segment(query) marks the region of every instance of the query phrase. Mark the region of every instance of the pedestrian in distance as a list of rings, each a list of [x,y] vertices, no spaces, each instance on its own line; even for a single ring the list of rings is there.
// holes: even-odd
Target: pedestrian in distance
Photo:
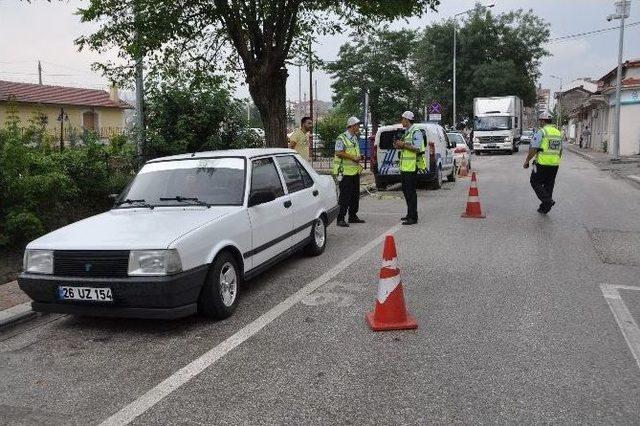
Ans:
[[[590,140],[591,132],[588,125],[587,125],[583,131],[581,136],[585,137],[584,138],[584,147],[590,147]],[[582,139],[581,137],[581,143],[580,148],[583,148]]]
[[[339,210],[337,220],[337,226],[342,227],[349,227],[349,225],[345,220],[348,213],[348,223],[364,223],[366,222],[357,216],[359,208],[360,188],[360,175],[362,171],[362,167],[360,164],[362,157],[360,153],[358,137],[360,132],[360,120],[356,117],[350,117],[347,122],[347,127],[345,132],[339,135],[335,143],[335,152],[332,171],[339,183]]]
[[[535,134],[531,143],[529,151],[523,166],[525,169],[529,168],[530,161],[535,157],[532,168],[530,183],[541,203],[537,211],[543,214],[548,214],[555,203],[552,197],[557,174],[562,157],[563,147],[563,137],[562,133],[556,126],[552,124],[552,116],[547,112],[543,112],[539,117],[540,128]]]
[[[404,138],[394,140],[394,147],[401,150],[400,164],[401,180],[403,192],[407,206],[407,215],[402,218],[403,225],[412,225],[418,223],[417,200],[417,172],[426,170],[426,162],[424,157],[425,145],[422,132],[414,126],[414,114],[410,111],[405,111],[401,117],[401,123],[405,130]]]
[[[296,150],[301,157],[308,161],[310,159],[309,138],[309,132],[311,132],[313,128],[313,125],[311,117],[306,116],[301,119],[301,126],[293,131],[288,138],[288,147]]]

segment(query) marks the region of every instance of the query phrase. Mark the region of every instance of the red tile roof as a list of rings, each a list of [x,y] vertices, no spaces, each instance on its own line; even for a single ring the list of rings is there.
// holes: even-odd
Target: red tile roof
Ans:
[[[133,108],[131,105],[121,100],[115,101],[111,100],[109,93],[103,90],[33,84],[5,81],[0,80],[0,101],[12,100],[16,102],[64,105],[71,105],[118,108],[123,109]]]

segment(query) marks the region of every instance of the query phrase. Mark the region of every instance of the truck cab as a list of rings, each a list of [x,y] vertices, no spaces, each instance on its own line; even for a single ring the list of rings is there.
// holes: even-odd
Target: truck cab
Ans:
[[[511,154],[518,151],[518,147],[522,133],[522,103],[521,99],[515,96],[506,96],[502,97],[474,98],[474,123],[473,148],[476,153],[480,154],[484,152],[500,151]]]

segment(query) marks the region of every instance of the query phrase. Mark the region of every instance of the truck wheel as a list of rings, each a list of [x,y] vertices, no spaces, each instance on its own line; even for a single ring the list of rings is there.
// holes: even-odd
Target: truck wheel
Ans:
[[[239,288],[242,280],[242,274],[234,257],[228,252],[224,251],[215,258],[210,269],[200,294],[198,304],[200,313],[208,317],[216,319],[224,319],[230,317],[234,312],[238,303]]]
[[[326,224],[324,219],[321,217],[314,221],[311,231],[311,240],[305,248],[305,253],[310,256],[317,256],[323,253],[326,245]]]

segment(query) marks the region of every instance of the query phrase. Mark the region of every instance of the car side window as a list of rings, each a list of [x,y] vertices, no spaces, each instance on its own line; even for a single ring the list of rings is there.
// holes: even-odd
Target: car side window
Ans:
[[[252,161],[252,170],[251,193],[254,193],[260,191],[271,191],[275,194],[276,198],[280,197],[284,195],[284,191],[281,180],[276,168],[273,158],[263,158]]]
[[[280,156],[276,157],[279,166],[282,172],[289,193],[300,191],[312,185],[307,186],[304,178],[301,169],[301,167],[293,156],[287,155],[289,156]],[[309,180],[311,179],[305,171]]]
[[[313,186],[314,182],[310,175],[304,167],[298,160],[294,158],[298,166],[303,180],[304,186],[304,188],[308,188]]]

